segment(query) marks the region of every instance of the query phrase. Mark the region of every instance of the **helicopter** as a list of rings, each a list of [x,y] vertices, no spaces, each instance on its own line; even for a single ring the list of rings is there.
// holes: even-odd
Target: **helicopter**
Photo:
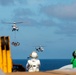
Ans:
[[[18,31],[20,29],[16,26],[15,22],[12,27],[12,31]]]
[[[35,51],[41,52],[45,51],[44,50],[43,46],[39,45],[41,46],[39,46],[35,48],[37,50]]]
[[[17,25],[15,24],[19,24],[24,22],[12,22],[14,23],[10,23],[8,24],[13,24],[12,27],[12,31],[18,31],[19,29]]]
[[[19,29],[17,25],[18,24],[24,23],[22,22],[6,22],[2,21],[2,23],[7,24],[13,24],[12,27],[12,31],[18,31]]]
[[[14,22],[9,24],[13,24],[12,29],[12,31],[18,31],[19,29],[17,25],[15,24],[19,24],[24,22]]]
[[[13,24],[12,27],[12,31],[14,31],[15,33],[14,32],[15,36],[14,34],[14,40],[16,40],[16,35],[16,31],[19,31],[19,29],[17,25],[17,24],[26,23],[28,22],[20,22],[22,21],[16,22],[4,22],[2,19],[1,23],[6,24]],[[18,42],[15,41],[11,43],[13,46],[19,46],[21,44],[17,41]]]
[[[14,37],[16,41],[16,30],[17,32],[19,29],[16,24],[24,23],[22,22],[6,22],[2,21],[2,23],[7,24],[13,24],[12,27],[12,31],[14,31],[15,33]],[[13,46],[19,46],[20,44],[21,43],[15,41],[11,43]]]

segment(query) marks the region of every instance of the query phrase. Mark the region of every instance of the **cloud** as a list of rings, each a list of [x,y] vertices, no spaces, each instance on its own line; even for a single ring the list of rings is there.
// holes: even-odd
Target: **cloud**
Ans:
[[[38,26],[39,24],[37,20],[35,19],[34,19],[36,15],[35,13],[28,8],[18,8],[13,11],[14,13],[13,20],[17,21],[21,21],[25,23],[25,26],[27,23],[27,26]],[[24,27],[24,24],[23,25]]]
[[[57,24],[51,20],[49,19],[47,20],[42,20],[40,21],[40,25],[45,26],[56,26]]]
[[[23,21],[27,20],[31,17],[35,15],[30,9],[26,8],[18,8],[14,10],[13,13],[14,13],[13,20],[18,21]]]
[[[67,5],[63,4],[58,4],[54,5],[42,6],[40,10],[41,13],[47,15],[49,19],[50,19],[53,21],[48,20],[46,21],[42,21],[43,24],[49,26],[49,25],[52,26],[58,27],[57,28],[54,33],[57,34],[58,34],[62,35],[60,34],[65,35],[70,37],[71,36],[75,36],[76,34],[76,22],[75,24],[76,17],[76,1],[70,4],[65,4]],[[53,20],[55,18],[61,21],[58,22],[60,23],[55,23],[59,21],[54,21]]]
[[[5,6],[18,4],[27,4],[27,0],[0,0],[0,5]]]
[[[73,23],[69,24],[63,24],[58,26],[59,28],[59,30],[56,30],[55,33],[58,34],[62,34],[63,36],[63,34],[68,36],[72,36],[76,35],[76,25]]]
[[[27,1],[29,0],[14,0],[17,1],[20,5],[23,4],[21,5],[26,4],[27,4]]]
[[[72,3],[68,5],[64,5],[58,4],[60,5],[56,4],[58,5],[51,5],[44,7],[42,7],[40,11],[49,16],[58,17],[56,18],[65,19],[71,20],[70,19],[72,20],[73,18],[73,20],[76,19],[76,2],[75,2],[73,3]]]
[[[39,24],[36,20],[29,18],[27,18],[26,21],[28,26],[38,26]]]
[[[18,8],[14,10],[15,16],[16,17],[20,17],[23,18],[21,17],[31,16],[35,14],[29,9],[23,8]]]
[[[23,22],[23,23],[19,25],[24,26],[26,25],[27,26],[34,26],[35,27],[36,25],[36,28],[39,24],[37,21],[31,18],[27,18],[23,17],[24,18],[15,18],[13,19],[17,22]]]
[[[54,27],[55,29],[54,34],[61,35],[65,35],[69,37],[71,37],[76,36],[76,23],[74,22],[67,22],[69,21],[65,22],[66,21],[59,23],[55,23],[54,21],[50,20],[42,20],[40,23],[40,25],[50,27]]]
[[[14,4],[14,1],[16,0],[0,0],[0,5],[4,5],[3,6]]]

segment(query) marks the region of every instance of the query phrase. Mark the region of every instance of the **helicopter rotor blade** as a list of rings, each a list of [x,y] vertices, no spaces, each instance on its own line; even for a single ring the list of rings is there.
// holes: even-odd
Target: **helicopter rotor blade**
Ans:
[[[1,21],[1,23],[6,24],[11,24],[13,23]]]
[[[23,23],[25,22],[15,22],[12,24],[18,24]]]
[[[1,21],[1,23],[6,24],[20,24],[25,22],[9,22]]]

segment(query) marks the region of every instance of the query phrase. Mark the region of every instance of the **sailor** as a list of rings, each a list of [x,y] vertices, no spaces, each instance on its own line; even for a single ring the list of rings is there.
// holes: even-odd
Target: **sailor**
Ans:
[[[40,67],[40,60],[36,58],[38,58],[38,54],[34,51],[33,51],[30,56],[32,58],[28,60],[26,66],[26,70],[27,68],[28,72],[38,72]]]
[[[72,54],[73,58],[71,60],[71,64],[73,64],[73,68],[76,68],[76,52],[75,50]]]

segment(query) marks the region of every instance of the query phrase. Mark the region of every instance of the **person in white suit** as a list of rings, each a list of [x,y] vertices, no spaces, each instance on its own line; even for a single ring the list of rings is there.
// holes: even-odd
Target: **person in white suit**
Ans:
[[[30,56],[32,58],[28,60],[26,66],[26,70],[27,68],[28,72],[39,72],[40,64],[40,60],[36,58],[38,58],[38,54],[34,51],[33,51]]]

